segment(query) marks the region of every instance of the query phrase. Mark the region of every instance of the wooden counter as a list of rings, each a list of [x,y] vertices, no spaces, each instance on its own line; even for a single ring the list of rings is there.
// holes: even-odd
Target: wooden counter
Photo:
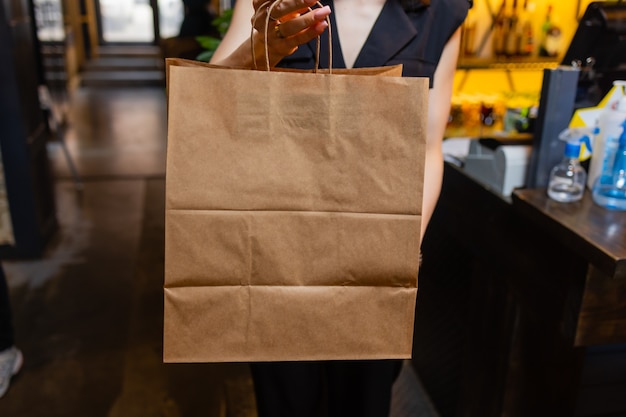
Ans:
[[[520,215],[525,217],[555,237],[559,243],[568,247],[588,262],[586,284],[578,319],[575,342],[577,346],[612,343],[626,342],[626,212],[605,209],[593,203],[590,193],[587,191],[582,201],[571,204],[564,204],[555,202],[546,197],[545,190],[518,190],[512,194],[513,206]]]
[[[589,194],[579,203],[563,204],[546,199],[545,190],[516,190],[510,203],[470,178],[458,167],[446,163],[442,193],[423,243],[424,264],[420,272],[413,363],[442,416],[510,417],[626,415],[626,228],[626,212],[609,211],[594,205]]]

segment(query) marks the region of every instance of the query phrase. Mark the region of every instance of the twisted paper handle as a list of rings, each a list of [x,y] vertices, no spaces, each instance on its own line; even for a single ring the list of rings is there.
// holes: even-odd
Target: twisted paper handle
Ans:
[[[253,17],[253,22],[251,30],[251,52],[253,60],[254,69],[259,69],[257,68],[254,44],[254,29],[258,15],[260,10],[267,6],[267,10],[266,14],[265,23],[264,49],[266,66],[266,70],[270,72],[270,65],[268,43],[267,41],[269,33],[269,25],[271,18],[271,12],[276,6],[280,0],[271,0],[262,4],[257,10],[257,11]],[[332,73],[332,37],[331,30],[330,19],[328,16],[326,20],[328,24],[329,61],[329,73]],[[316,55],[314,71],[317,73],[319,68],[320,46],[320,38],[318,35],[316,45]],[[319,1],[315,3],[319,7],[324,7]],[[310,6],[308,10],[312,10]]]

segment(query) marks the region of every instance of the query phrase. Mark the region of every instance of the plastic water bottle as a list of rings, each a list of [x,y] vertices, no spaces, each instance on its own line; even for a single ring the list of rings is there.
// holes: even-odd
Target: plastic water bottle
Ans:
[[[614,88],[618,88],[620,97],[614,102],[609,104],[602,112],[598,121],[598,126],[599,130],[593,144],[593,151],[588,172],[588,181],[587,186],[592,189],[598,177],[604,173],[607,164],[612,165],[614,156],[617,149],[623,123],[626,118],[626,81],[618,80],[613,82]]]
[[[573,202],[581,200],[585,189],[586,177],[586,172],[580,163],[580,154],[581,146],[580,139],[568,141],[566,143],[563,159],[551,170],[549,178],[547,193],[550,198],[559,202]]]
[[[593,188],[592,195],[593,200],[596,204],[609,209],[622,210],[626,210],[626,118],[622,124],[622,131],[619,140],[617,150],[612,154],[607,156],[607,160],[603,167],[603,170],[600,176],[596,181]]]

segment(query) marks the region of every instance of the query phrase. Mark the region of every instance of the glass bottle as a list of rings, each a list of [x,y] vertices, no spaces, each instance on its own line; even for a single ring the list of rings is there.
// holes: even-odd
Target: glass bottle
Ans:
[[[559,54],[562,31],[558,25],[556,25],[552,18],[553,5],[548,5],[546,16],[541,28],[541,42],[539,48],[539,56],[550,57],[555,57]]]
[[[547,193],[550,198],[559,202],[573,202],[581,200],[584,192],[586,180],[586,172],[580,163],[579,157],[581,147],[580,142],[566,142],[564,155],[561,161],[551,170]]]

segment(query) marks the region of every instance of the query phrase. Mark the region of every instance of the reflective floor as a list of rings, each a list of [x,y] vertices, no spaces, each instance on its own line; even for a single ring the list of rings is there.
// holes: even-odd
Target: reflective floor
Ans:
[[[0,399],[0,417],[135,417],[167,416],[256,417],[252,382],[247,364],[162,364],[162,317],[164,185],[166,140],[166,106],[164,89],[160,87],[110,89],[81,87],[63,100],[69,128],[61,141],[50,142],[49,149],[56,186],[57,216],[61,226],[41,259],[26,261],[4,261],[12,299],[17,343],[24,353],[25,363],[4,398]],[[394,388],[392,417],[428,417],[436,415],[411,366],[406,364]],[[79,177],[72,176],[71,164],[75,164]],[[67,159],[63,150],[64,143],[71,157]]]

